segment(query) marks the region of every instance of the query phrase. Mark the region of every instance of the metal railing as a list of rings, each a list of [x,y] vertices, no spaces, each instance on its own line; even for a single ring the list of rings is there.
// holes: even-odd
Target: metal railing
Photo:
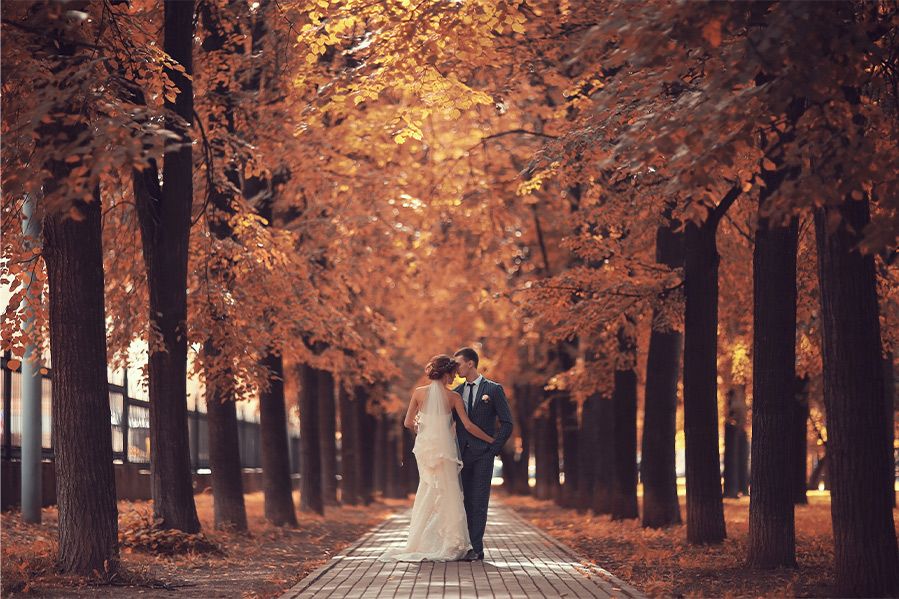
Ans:
[[[110,422],[114,460],[124,463],[150,464],[150,434],[149,401],[133,395],[134,386],[129,390],[128,372],[121,372],[121,377],[109,377]],[[20,459],[21,426],[21,367],[9,368],[10,356],[6,352],[0,359],[0,391],[2,395],[2,446],[2,460]],[[207,415],[195,407],[188,410],[188,421],[191,465],[194,471],[209,468],[209,452]],[[261,432],[259,423],[238,418],[238,429],[241,461],[244,468],[261,468]],[[52,369],[47,368],[42,375],[42,452],[44,459],[53,460],[51,399],[52,385]],[[289,436],[289,443],[292,472],[299,472],[299,439],[294,433]]]

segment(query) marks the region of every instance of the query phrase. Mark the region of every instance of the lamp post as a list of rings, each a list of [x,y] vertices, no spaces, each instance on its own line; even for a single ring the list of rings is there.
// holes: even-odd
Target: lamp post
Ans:
[[[42,381],[40,348],[30,340],[25,347],[24,358],[21,365],[21,395],[22,424],[21,447],[21,511],[23,522],[40,523],[41,519],[42,494],[41,475],[42,431]],[[31,239],[29,243],[36,244],[40,236],[40,219],[35,214],[35,199],[33,195],[27,195],[23,207],[23,232]],[[31,286],[35,283],[33,274],[29,274],[28,290],[23,299],[26,314],[31,313],[23,323],[23,330],[28,331],[34,324],[33,311],[39,306],[41,299]]]

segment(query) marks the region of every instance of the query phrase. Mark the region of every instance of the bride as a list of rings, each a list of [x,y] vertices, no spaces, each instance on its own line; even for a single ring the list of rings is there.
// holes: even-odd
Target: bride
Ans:
[[[447,385],[454,379],[458,364],[450,356],[442,354],[431,358],[426,367],[426,374],[431,381],[430,385],[416,388],[413,393],[404,422],[405,427],[418,431],[413,451],[417,461],[420,481],[413,505],[406,547],[386,551],[379,559],[383,561],[451,561],[461,559],[471,548],[470,540],[459,475],[462,465],[459,456],[452,416],[454,409],[469,433],[489,443],[495,440],[470,421],[460,395],[448,389]]]

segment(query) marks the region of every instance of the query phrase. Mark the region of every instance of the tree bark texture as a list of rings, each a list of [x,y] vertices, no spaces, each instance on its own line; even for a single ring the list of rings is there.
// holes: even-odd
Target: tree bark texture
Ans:
[[[361,430],[359,426],[359,414],[355,403],[360,399],[341,384],[338,390],[340,409],[341,439],[341,465],[340,500],[342,504],[351,505],[359,505],[361,501],[360,493],[361,481],[361,458],[359,454],[361,447]]]
[[[663,315],[658,309],[654,309],[648,351],[644,404],[644,419],[641,458],[641,476],[644,490],[642,526],[656,528],[682,523],[677,491],[675,447],[677,400],[677,384],[679,379],[683,334],[662,322]],[[656,236],[656,261],[671,268],[683,267],[683,234],[675,231],[675,223],[667,223],[658,228]]]
[[[596,422],[594,442],[596,446],[594,468],[594,489],[591,507],[595,514],[611,514],[613,509],[613,489],[615,478],[615,418],[614,403],[612,399],[607,397],[597,396],[594,409]]]
[[[194,503],[188,434],[186,395],[187,338],[186,319],[188,242],[191,222],[193,164],[189,130],[171,118],[165,125],[184,140],[183,144],[165,153],[163,161],[163,186],[159,188],[154,169],[147,169],[136,183],[136,197],[141,230],[150,301],[150,326],[158,332],[162,347],[150,352],[148,364],[150,423],[151,483],[154,512],[162,527],[195,533],[201,530]],[[184,67],[187,76],[192,74],[194,0],[167,0],[164,4],[164,51]],[[179,90],[174,102],[165,101],[165,106],[179,116],[188,127],[193,123],[193,91],[191,79],[179,72],[168,68],[167,73]]]
[[[756,567],[770,568],[796,565],[795,553],[794,488],[790,465],[793,461],[792,422],[795,417],[796,311],[797,290],[796,275],[796,256],[798,241],[798,221],[794,219],[786,225],[777,226],[763,216],[764,203],[785,175],[783,171],[772,173],[762,172],[766,182],[759,195],[759,221],[755,238],[753,257],[753,391],[750,504],[749,515],[749,562]]]
[[[576,507],[578,495],[580,467],[579,463],[580,457],[578,427],[577,406],[568,393],[559,395],[559,409],[561,437],[562,443],[563,467],[565,482],[561,489],[559,504],[563,507]]]
[[[597,434],[596,409],[596,404],[599,399],[597,395],[593,394],[586,399],[582,408],[580,426],[578,431],[579,469],[579,479],[578,490],[575,505],[579,511],[585,511],[590,508],[594,489],[595,469],[594,464],[596,457],[597,445],[596,438]]]
[[[685,271],[684,394],[684,420],[687,504],[687,541],[696,544],[719,543],[726,537],[724,519],[718,445],[717,374],[718,278],[719,257],[716,246],[716,222],[711,219],[702,224],[687,223],[685,230]]]
[[[238,428],[234,395],[229,385],[230,377],[206,382],[206,398],[209,450],[209,457],[213,494],[215,528],[242,531],[247,530],[247,522],[243,491],[242,466],[240,457]],[[207,346],[207,352],[214,351]]]
[[[799,377],[795,378],[794,395],[790,425],[791,429],[790,438],[790,471],[793,500],[794,504],[807,504],[807,474],[808,446],[809,396],[809,377]]]
[[[682,337],[681,332],[660,330],[653,328],[650,335],[647,363],[641,471],[644,492],[642,526],[656,528],[682,523],[677,492],[675,445],[677,400],[677,385],[679,377]]]
[[[724,496],[730,498],[736,498],[749,493],[749,445],[746,429],[747,411],[745,384],[733,384],[726,394],[726,404],[727,416],[724,427],[724,466],[723,470],[724,488]]]
[[[613,394],[615,475],[613,480],[612,519],[624,519],[639,518],[639,512],[637,496],[637,406],[636,339],[633,329],[635,322],[628,317],[628,325],[618,330],[618,344],[622,362],[614,371],[614,385]]]
[[[297,522],[292,493],[293,489],[291,475],[287,419],[284,389],[284,372],[282,355],[269,352],[263,359],[262,363],[271,372],[269,389],[260,394],[259,404],[260,420],[261,452],[265,518],[274,525],[295,527]]]
[[[55,213],[45,215],[43,226],[43,254],[47,268],[49,295],[49,326],[53,380],[52,391],[52,430],[59,515],[59,543],[58,564],[62,571],[86,575],[94,572],[113,573],[119,565],[117,512],[107,379],[106,341],[100,195],[97,188],[93,202],[76,201],[74,205],[81,220]],[[59,163],[54,170],[60,180],[67,167]]]
[[[515,463],[516,470],[514,492],[520,495],[526,495],[530,494],[529,477],[529,468],[533,445],[533,419],[534,399],[536,392],[533,385],[526,384],[516,386],[515,403],[516,415],[518,424],[517,429],[521,439],[521,449]]]
[[[336,435],[336,407],[334,377],[330,372],[323,370],[317,370],[318,386],[318,419],[321,465],[322,489],[325,505],[337,505],[337,458]]]
[[[842,206],[820,209],[815,215],[823,345],[823,375],[828,437],[827,455],[832,505],[831,509],[835,546],[835,573],[837,593],[844,596],[885,596],[899,593],[899,557],[890,496],[892,452],[884,419],[885,415],[879,313],[873,255],[862,255],[857,248],[861,233],[869,221],[868,201],[847,199]],[[828,224],[838,220],[838,224],[829,231]]]
[[[319,391],[317,371],[308,365],[302,365],[298,367],[301,384],[299,406],[301,430],[300,434],[301,474],[300,510],[304,512],[312,512],[324,515],[324,500],[322,488],[322,480],[319,433],[318,396]]]
[[[559,459],[557,421],[557,401],[553,395],[546,395],[543,399],[546,404],[543,409],[544,413],[534,419],[536,475],[535,496],[539,499],[555,499],[559,492]]]
[[[368,405],[370,398],[370,391],[367,387],[356,386],[356,407],[361,428],[360,445],[360,497],[365,506],[373,501],[374,489],[374,477],[376,450],[371,449],[375,444],[375,433],[377,429],[376,418],[368,411]]]

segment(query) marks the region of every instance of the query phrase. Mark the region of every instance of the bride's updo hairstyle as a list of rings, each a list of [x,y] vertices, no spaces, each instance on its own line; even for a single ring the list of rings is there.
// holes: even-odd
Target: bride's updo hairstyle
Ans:
[[[425,368],[425,372],[429,379],[434,380],[438,380],[448,374],[455,375],[458,368],[458,364],[451,356],[444,354],[434,356],[430,359]]]

